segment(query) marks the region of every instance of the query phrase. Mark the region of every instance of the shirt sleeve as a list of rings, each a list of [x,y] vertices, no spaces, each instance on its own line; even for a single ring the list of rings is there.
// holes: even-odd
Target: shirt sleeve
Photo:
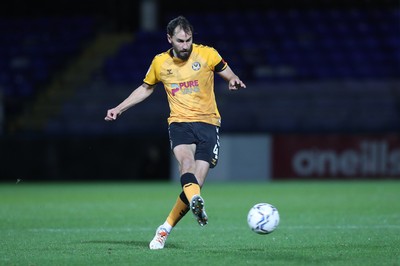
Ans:
[[[227,64],[219,53],[215,48],[210,47],[210,56],[213,63],[212,64],[214,68],[213,70],[216,72],[220,72],[224,70],[227,66]]]
[[[157,79],[156,66],[155,60],[154,58],[147,72],[143,81],[145,83],[149,85],[154,85],[159,82],[158,77]]]
[[[215,66],[214,70],[216,71],[214,72],[220,72],[224,70],[227,66],[227,64],[222,58],[219,63]]]

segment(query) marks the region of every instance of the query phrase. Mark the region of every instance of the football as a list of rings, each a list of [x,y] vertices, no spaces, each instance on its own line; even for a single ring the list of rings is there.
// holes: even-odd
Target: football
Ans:
[[[269,234],[273,232],[277,227],[279,225],[280,219],[279,213],[276,207],[268,203],[258,203],[251,208],[248,213],[247,220],[249,226],[252,231],[258,234]]]

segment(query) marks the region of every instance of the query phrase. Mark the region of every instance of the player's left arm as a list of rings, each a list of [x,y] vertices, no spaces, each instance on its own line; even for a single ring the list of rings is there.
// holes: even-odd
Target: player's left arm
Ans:
[[[230,90],[237,90],[241,88],[246,88],[246,85],[241,80],[233,71],[229,66],[230,65],[226,65],[226,67],[222,70],[223,71],[217,72],[222,78],[228,82],[229,91]]]

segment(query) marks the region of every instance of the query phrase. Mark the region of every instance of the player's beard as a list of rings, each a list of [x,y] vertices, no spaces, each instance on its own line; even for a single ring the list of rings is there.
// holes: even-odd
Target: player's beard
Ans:
[[[192,44],[189,49],[185,50],[178,51],[178,50],[174,48],[175,53],[178,58],[184,61],[185,61],[190,57],[192,50]]]

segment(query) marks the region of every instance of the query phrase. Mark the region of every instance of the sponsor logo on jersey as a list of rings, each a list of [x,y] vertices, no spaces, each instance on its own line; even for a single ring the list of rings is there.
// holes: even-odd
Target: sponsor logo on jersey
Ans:
[[[181,92],[183,94],[187,94],[196,93],[200,91],[199,84],[198,80],[194,80],[192,81],[188,81],[179,83],[175,83],[171,84],[172,91],[171,89],[172,96],[175,96],[177,92]]]

